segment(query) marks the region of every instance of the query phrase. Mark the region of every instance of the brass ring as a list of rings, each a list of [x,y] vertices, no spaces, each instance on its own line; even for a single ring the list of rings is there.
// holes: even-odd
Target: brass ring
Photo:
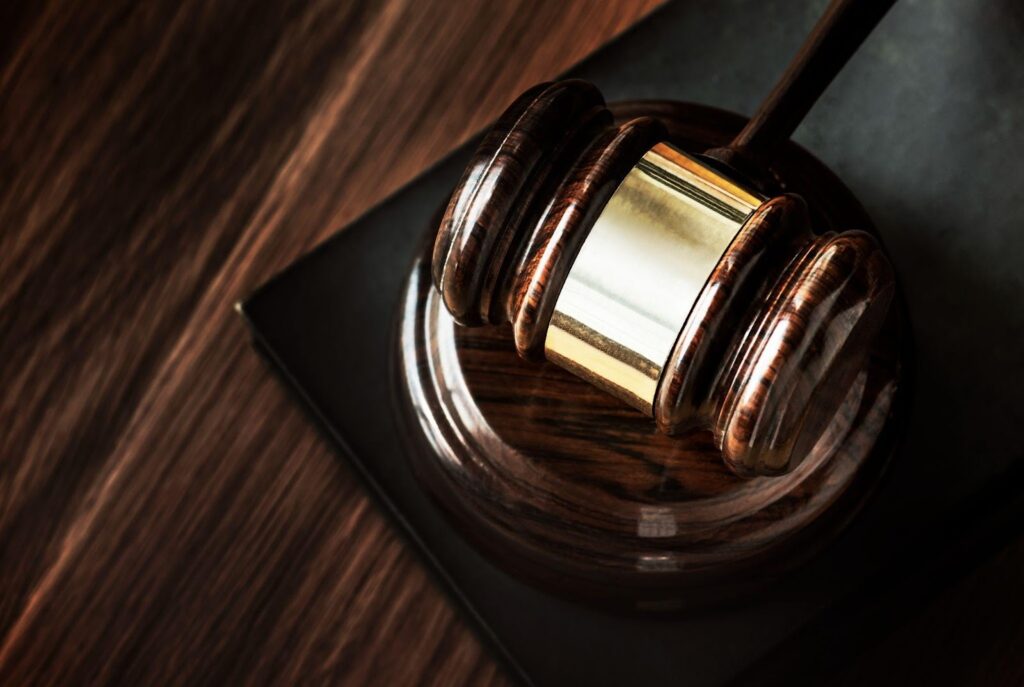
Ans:
[[[570,269],[555,306],[545,340],[546,358],[600,387],[651,417],[656,390],[669,354],[705,283],[738,231],[764,199],[665,142],[651,148],[620,183],[593,226]]]

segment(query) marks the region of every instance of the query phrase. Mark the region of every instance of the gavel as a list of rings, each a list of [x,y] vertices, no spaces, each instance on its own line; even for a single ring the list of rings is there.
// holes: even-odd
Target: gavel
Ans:
[[[825,428],[887,316],[896,289],[892,266],[876,239],[855,227],[817,233],[806,203],[772,176],[772,156],[893,2],[834,1],[780,82],[731,144],[695,156],[669,144],[665,126],[653,115],[615,122],[600,92],[586,81],[570,80],[538,85],[515,100],[483,138],[444,211],[432,253],[432,280],[450,314],[464,327],[511,323],[516,350],[526,360],[548,360],[591,382],[654,419],[659,430],[670,435],[698,427],[710,429],[726,464],[739,476],[778,475],[795,469]]]

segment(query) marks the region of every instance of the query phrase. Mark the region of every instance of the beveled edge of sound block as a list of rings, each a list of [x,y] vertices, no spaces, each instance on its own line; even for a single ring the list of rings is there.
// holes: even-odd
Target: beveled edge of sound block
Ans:
[[[835,421],[796,471],[781,477],[740,480],[726,469],[707,432],[697,431],[676,438],[658,434],[652,421],[553,365],[531,365],[517,358],[508,328],[463,329],[454,324],[431,285],[429,250],[413,264],[397,323],[395,376],[403,432],[416,475],[465,536],[504,570],[557,594],[626,608],[671,609],[735,598],[788,572],[830,541],[857,512],[883,474],[894,444],[905,387],[901,382],[906,337],[902,299],[897,297],[880,336],[835,414]],[[822,164],[794,144],[789,146],[770,171],[779,188],[805,196],[817,230],[858,228],[875,233],[869,218],[847,188]],[[728,142],[745,120],[714,108],[664,101],[613,104],[617,119],[656,114],[666,123],[672,143],[694,153]]]

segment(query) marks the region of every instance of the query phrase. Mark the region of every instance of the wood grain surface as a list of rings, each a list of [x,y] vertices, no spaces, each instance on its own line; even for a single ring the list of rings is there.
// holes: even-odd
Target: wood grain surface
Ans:
[[[492,2],[403,0],[226,2],[18,1],[0,4],[0,545],[0,684],[233,684],[238,683],[501,684],[506,677],[248,344],[232,302],[402,184],[498,114],[514,95],[536,81],[551,78],[652,8],[654,0],[589,0]],[[973,578],[872,654],[850,684],[879,683],[878,675],[914,675],[924,656],[936,675],[987,675],[989,685],[1021,673],[1016,651],[1024,628],[989,622],[993,616],[1021,618],[1024,600],[999,592],[1020,576],[1020,546],[999,560]],[[965,643],[957,622],[974,630]]]
[[[0,481],[0,684],[127,683],[341,682],[382,684],[504,682],[499,669],[249,346],[232,303],[386,195],[494,118],[516,93],[563,70],[649,11],[656,1],[448,2],[131,2],[4,4],[0,26],[0,291],[3,466]]]

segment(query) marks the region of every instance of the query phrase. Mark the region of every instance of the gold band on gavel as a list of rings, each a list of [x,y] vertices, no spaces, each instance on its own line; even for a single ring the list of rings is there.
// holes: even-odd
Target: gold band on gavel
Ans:
[[[557,300],[545,341],[546,358],[604,389],[650,416],[653,412],[653,402],[664,367],[679,334],[704,285],[738,231],[763,199],[670,145],[661,142],[648,151],[620,184],[596,221],[573,263]]]

